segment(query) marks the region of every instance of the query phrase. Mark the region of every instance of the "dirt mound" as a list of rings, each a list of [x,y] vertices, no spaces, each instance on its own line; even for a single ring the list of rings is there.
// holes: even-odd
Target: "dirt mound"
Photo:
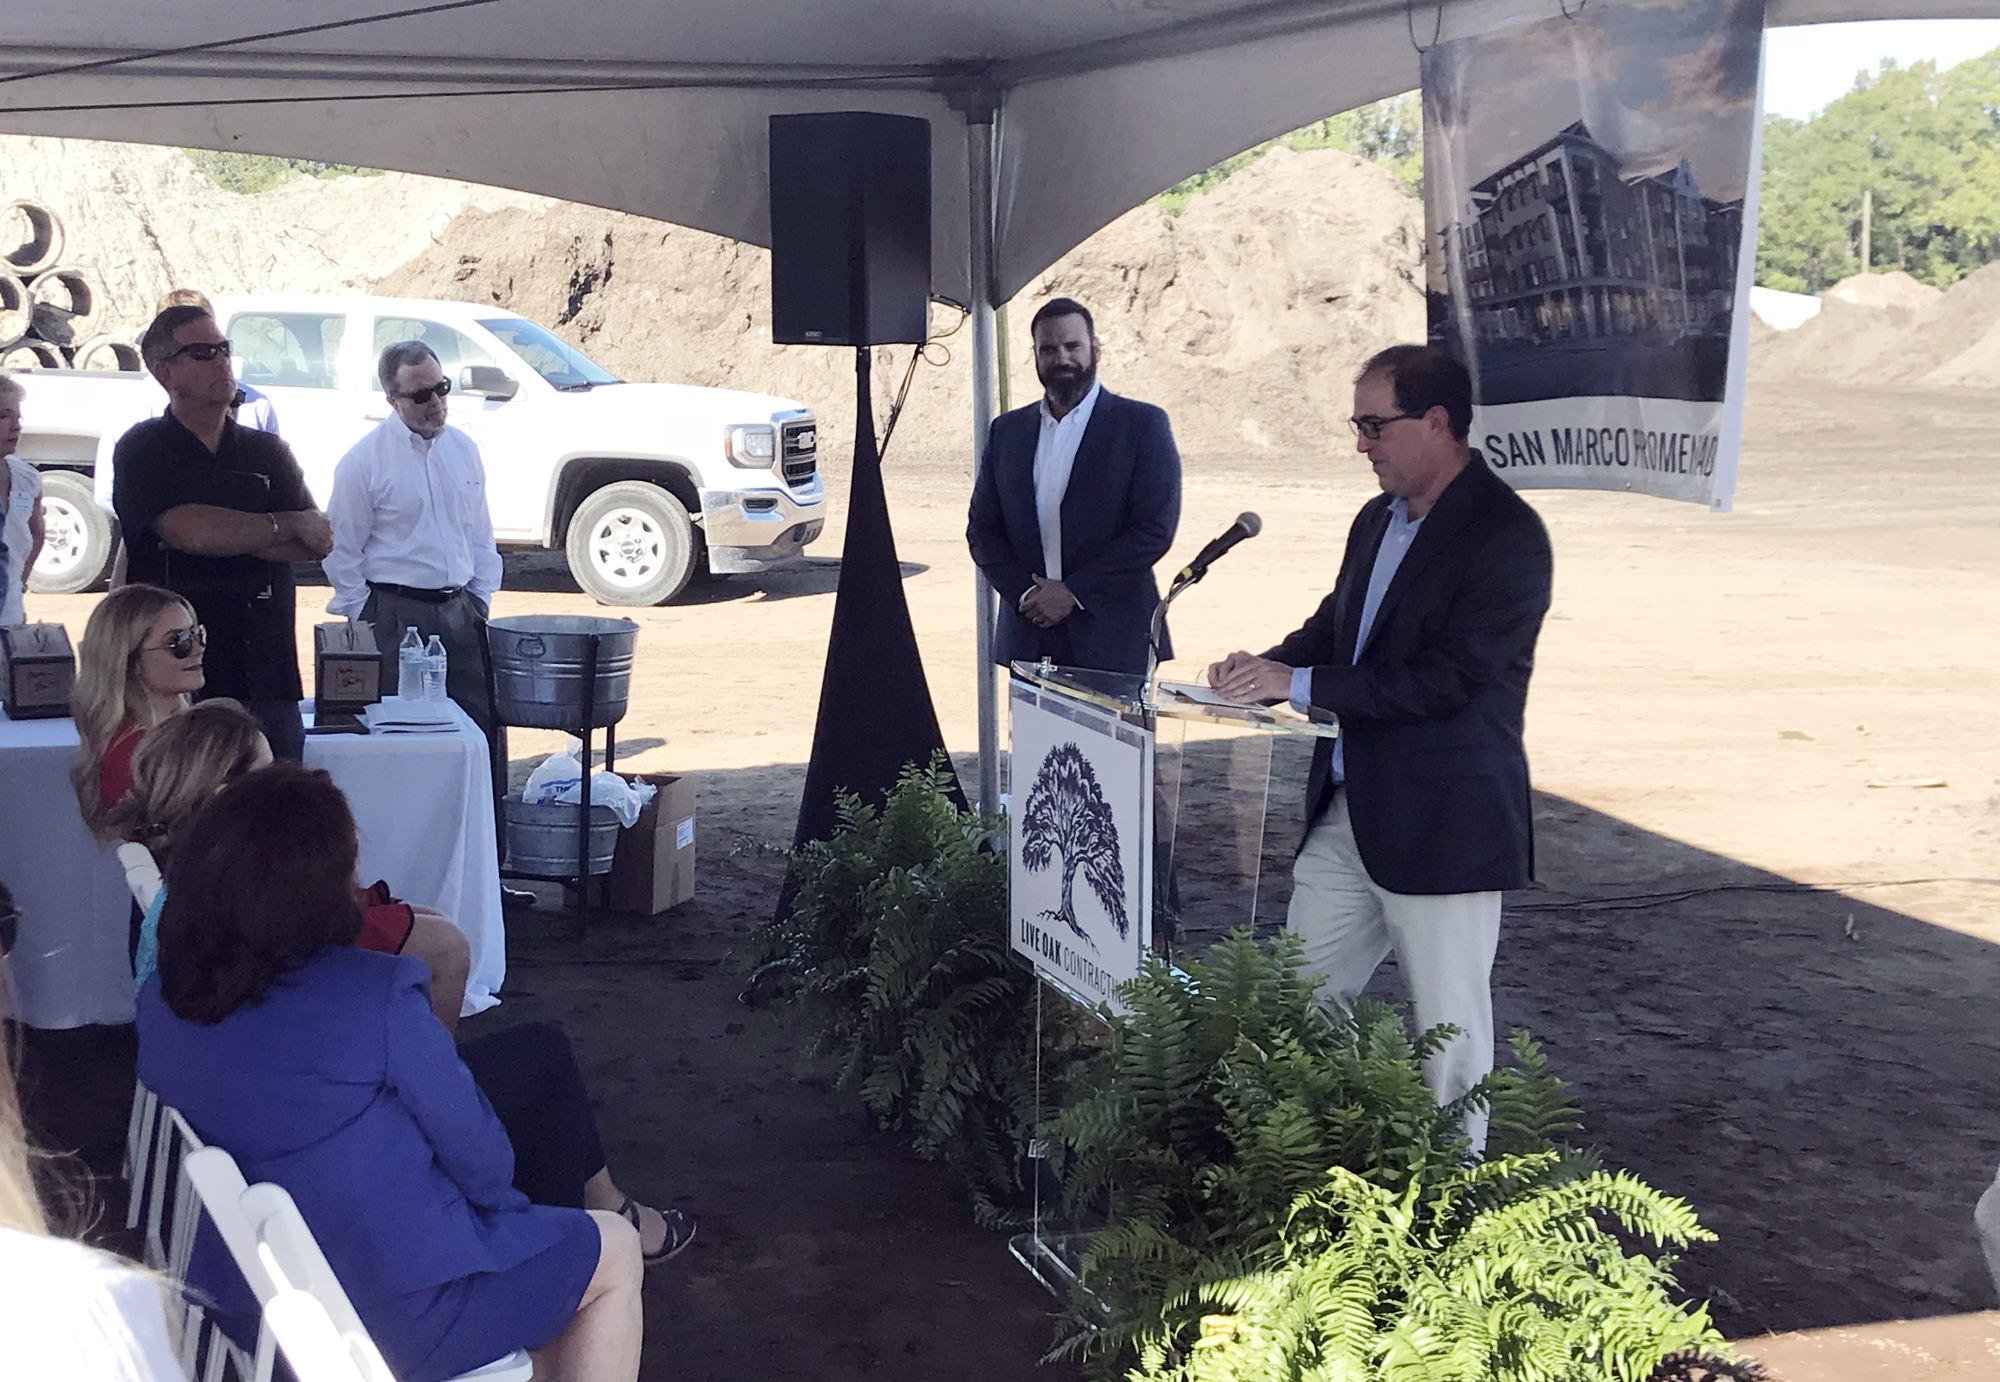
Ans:
[[[1942,290],[1917,280],[1903,270],[1854,275],[1839,281],[1828,290],[1825,296],[1862,306],[1920,309],[1928,306],[1942,295]]]
[[[1752,376],[1767,378],[1816,377],[1856,383],[1910,385],[1929,388],[2000,387],[2000,262],[1981,268],[1942,293],[1901,274],[1875,274],[1843,280],[1826,294],[1821,313],[1797,328],[1762,343],[1751,355]]]
[[[188,284],[210,292],[359,291],[492,302],[545,322],[624,377],[754,389],[802,399],[823,417],[830,446],[843,451],[852,433],[852,357],[845,351],[770,344],[768,252],[698,231],[517,192],[410,175],[294,181],[269,192],[239,196],[210,183],[176,148],[0,136],[0,194],[48,204],[66,223],[70,261],[101,280],[111,330],[137,331],[167,288]],[[1178,219],[1146,206],[1120,217],[1045,272],[1011,307],[1010,380],[1017,405],[1038,395],[1026,325],[1036,305],[1054,295],[1078,297],[1096,311],[1106,387],[1168,406],[1183,449],[1194,455],[1243,448],[1316,450],[1341,431],[1353,369],[1382,345],[1422,338],[1421,204],[1384,169],[1340,152],[1278,149],[1192,202]],[[917,370],[891,460],[915,450],[970,458],[969,333],[959,328]],[[903,346],[876,352],[878,427],[911,354]],[[951,331],[959,313],[937,308],[933,329]]]
[[[84,269],[98,281],[108,308],[102,329],[131,336],[149,321],[159,296],[174,286],[193,286],[212,293],[259,291],[352,291],[419,253],[454,216],[471,207],[556,205],[547,199],[507,190],[408,175],[298,180],[267,192],[244,197],[212,183],[176,148],[42,137],[0,136],[0,200],[28,199],[55,211],[66,231],[65,264]]]
[[[1385,169],[1341,153],[1278,150],[1172,218],[1150,205],[1125,214],[1059,261],[1011,305],[1011,394],[1017,406],[1038,395],[1026,328],[1035,306],[1052,296],[1075,296],[1096,313],[1106,387],[1168,406],[1182,449],[1196,455],[1243,447],[1318,449],[1347,413],[1350,375],[1366,356],[1389,343],[1422,338],[1424,302],[1416,286],[1422,207]],[[379,293],[491,302],[542,320],[623,377],[759,389],[805,400],[825,422],[828,444],[843,449],[852,432],[852,363],[847,351],[769,343],[769,254],[761,249],[641,218],[566,204],[461,214],[423,253],[373,285]],[[919,367],[897,434],[895,453],[954,451],[969,458],[969,336],[962,328],[932,352],[947,368]],[[878,427],[910,357],[908,347],[878,349],[875,371]],[[959,314],[935,308],[933,331],[950,331]]]

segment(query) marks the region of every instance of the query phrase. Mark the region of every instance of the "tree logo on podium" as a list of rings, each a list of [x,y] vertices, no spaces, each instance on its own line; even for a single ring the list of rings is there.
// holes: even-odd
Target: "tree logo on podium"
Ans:
[[[1022,824],[1021,862],[1030,870],[1040,872],[1059,854],[1062,861],[1061,908],[1041,915],[1062,921],[1095,950],[1095,943],[1077,920],[1073,904],[1073,884],[1079,869],[1105,908],[1122,940],[1130,931],[1125,902],[1125,884],[1116,825],[1091,764],[1075,743],[1064,743],[1051,750],[1044,759],[1026,803]]]

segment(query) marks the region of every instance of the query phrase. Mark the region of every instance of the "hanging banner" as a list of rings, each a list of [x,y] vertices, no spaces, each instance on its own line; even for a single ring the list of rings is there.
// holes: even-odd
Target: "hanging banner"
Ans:
[[[1422,58],[1430,336],[1467,364],[1475,384],[1474,446],[1513,487],[1626,490],[1729,509],[1734,490],[1754,267],[1763,0],[1643,2],[1581,7],[1574,16],[1437,43]]]
[[[1106,1002],[1123,1012],[1114,990],[1135,976],[1150,943],[1153,738],[1150,732],[1099,708],[1017,680],[1011,683],[1010,942],[1044,977],[1089,1007]]]

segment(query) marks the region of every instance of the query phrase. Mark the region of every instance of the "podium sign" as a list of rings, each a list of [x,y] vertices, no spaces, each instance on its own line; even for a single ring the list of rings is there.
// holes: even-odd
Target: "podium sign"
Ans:
[[[1154,742],[1152,732],[1098,706],[1016,679],[1011,683],[1012,765],[1009,842],[1011,943],[1046,979],[1090,1007],[1105,1002],[1122,1011],[1114,996],[1117,987],[1135,976],[1151,942]]]

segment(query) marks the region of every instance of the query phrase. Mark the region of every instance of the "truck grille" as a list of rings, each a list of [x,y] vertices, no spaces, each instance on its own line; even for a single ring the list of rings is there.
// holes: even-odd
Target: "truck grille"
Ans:
[[[816,474],[816,426],[813,419],[784,423],[781,429],[781,454],[783,479],[789,484],[796,485],[810,480]]]

